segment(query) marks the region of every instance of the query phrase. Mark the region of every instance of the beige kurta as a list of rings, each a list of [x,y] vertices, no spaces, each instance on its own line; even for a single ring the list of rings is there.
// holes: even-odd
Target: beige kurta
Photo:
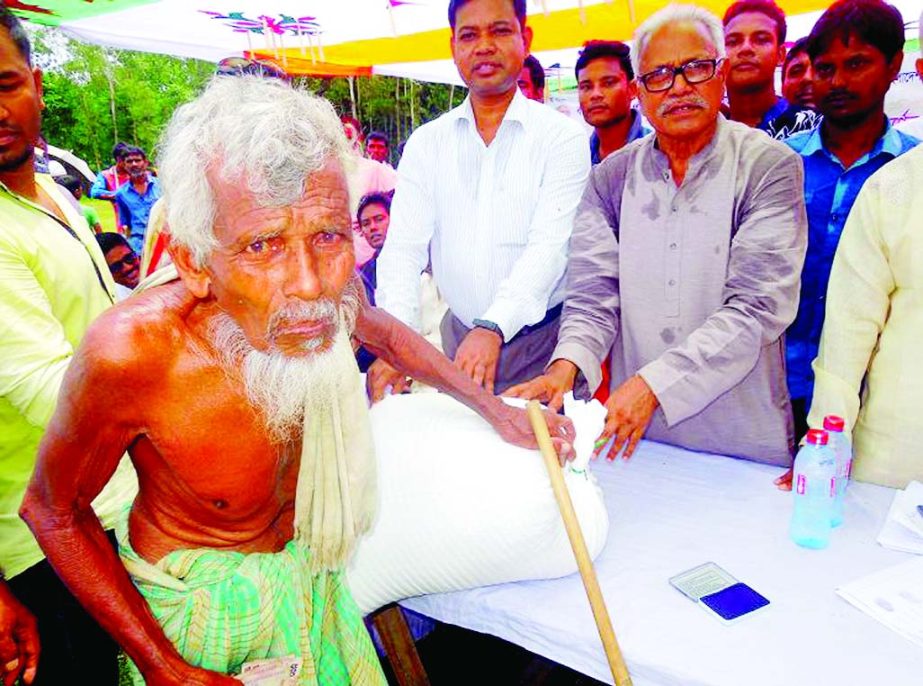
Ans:
[[[809,425],[820,428],[825,414],[841,414],[853,432],[854,450],[853,474],[856,479],[902,488],[911,480],[923,480],[923,368],[921,364],[923,329],[923,145],[888,163],[865,183],[845,225],[834,260],[827,293],[825,321],[818,357],[814,362],[815,382]]]

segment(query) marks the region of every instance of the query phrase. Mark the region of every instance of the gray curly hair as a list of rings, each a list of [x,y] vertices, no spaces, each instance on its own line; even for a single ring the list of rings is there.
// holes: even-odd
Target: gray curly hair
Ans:
[[[167,211],[167,221],[172,242],[187,247],[198,267],[204,265],[207,256],[217,245],[213,229],[216,213],[214,194],[206,177],[206,170],[224,180],[244,179],[258,202],[264,206],[277,207],[292,204],[304,195],[307,176],[319,170],[333,157],[347,167],[350,157],[348,145],[338,117],[329,102],[281,81],[253,76],[216,76],[200,96],[176,110],[158,146],[158,165]]]

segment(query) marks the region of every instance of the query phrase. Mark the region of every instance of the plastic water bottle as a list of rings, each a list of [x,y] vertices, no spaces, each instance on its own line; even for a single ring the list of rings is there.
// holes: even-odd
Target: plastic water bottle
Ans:
[[[816,549],[825,548],[829,543],[836,485],[835,478],[835,454],[829,443],[829,434],[823,430],[811,430],[807,432],[806,443],[799,451],[795,460],[792,487],[794,506],[790,529],[790,535],[793,541],[802,546]]]
[[[845,433],[845,422],[841,417],[834,415],[827,415],[824,419],[824,428],[830,436],[830,444],[835,454],[836,487],[833,513],[831,523],[833,527],[841,526],[844,516],[844,502],[851,471],[852,453],[851,443]]]

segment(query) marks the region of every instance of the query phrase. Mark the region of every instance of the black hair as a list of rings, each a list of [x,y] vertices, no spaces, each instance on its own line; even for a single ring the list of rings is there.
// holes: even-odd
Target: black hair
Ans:
[[[380,131],[373,131],[366,136],[366,143],[373,140],[379,140],[383,142],[390,148],[390,144],[389,139],[386,134]]]
[[[129,156],[134,155],[139,155],[146,160],[147,158],[146,154],[142,148],[135,146],[127,145],[123,148],[122,157],[123,159]]]
[[[782,66],[782,79],[785,79],[790,62],[796,57],[801,54],[808,54],[807,48],[808,44],[808,37],[802,37],[795,42],[787,51]]]
[[[630,48],[625,43],[618,41],[592,40],[586,42],[577,60],[575,68],[575,76],[579,81],[579,72],[594,60],[602,58],[612,58],[618,60],[629,81],[634,79],[634,73],[630,58]]]
[[[18,51],[29,66],[32,66],[31,57],[31,46],[27,35],[20,21],[9,9],[4,6],[0,6],[0,25],[7,29],[11,39],[16,46]]]
[[[81,187],[80,180],[75,176],[70,174],[66,174],[55,178],[55,182],[65,188],[74,195]]]
[[[545,71],[539,60],[534,55],[530,54],[524,59],[524,68],[529,69],[530,79],[533,85],[540,90],[544,89],[545,85]]]
[[[130,147],[127,143],[123,142],[119,142],[115,144],[112,150],[112,159],[119,160],[123,158],[126,150]]]
[[[839,38],[845,45],[852,36],[876,48],[889,63],[903,48],[905,40],[904,25],[902,15],[895,7],[880,0],[838,0],[826,10],[814,26],[809,36],[807,51],[813,61],[828,48],[832,41]]]
[[[456,22],[457,11],[471,0],[450,0],[448,7],[448,18],[450,27],[454,30]],[[526,0],[511,0],[515,14],[521,27],[525,27],[527,11],[526,4]]]
[[[104,255],[108,254],[108,252],[117,247],[124,247],[132,250],[130,245],[125,237],[120,234],[113,232],[104,232],[94,235]]]
[[[364,209],[371,205],[376,204],[383,206],[390,216],[390,209],[393,196],[393,191],[389,192],[376,192],[370,193],[362,197],[359,203],[356,216],[357,220],[361,222],[361,215]]]
[[[784,45],[787,32],[787,26],[785,12],[772,0],[738,0],[727,9],[723,18],[723,24],[726,28],[731,20],[744,13],[760,13],[773,20],[776,26],[777,45]]]

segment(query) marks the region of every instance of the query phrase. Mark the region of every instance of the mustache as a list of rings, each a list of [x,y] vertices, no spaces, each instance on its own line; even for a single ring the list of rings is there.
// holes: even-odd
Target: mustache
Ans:
[[[839,89],[835,90],[832,90],[826,94],[823,99],[824,101],[837,100],[854,100],[857,96],[851,91],[844,89]]]
[[[338,307],[331,298],[322,298],[314,301],[302,301],[292,302],[274,313],[269,320],[267,327],[269,338],[272,339],[279,329],[292,325],[309,321],[333,326],[337,324]]]
[[[700,96],[696,95],[690,95],[679,99],[675,99],[667,100],[660,104],[657,109],[657,114],[663,116],[668,111],[677,107],[686,106],[694,106],[703,108],[707,108],[708,104],[706,100]]]

